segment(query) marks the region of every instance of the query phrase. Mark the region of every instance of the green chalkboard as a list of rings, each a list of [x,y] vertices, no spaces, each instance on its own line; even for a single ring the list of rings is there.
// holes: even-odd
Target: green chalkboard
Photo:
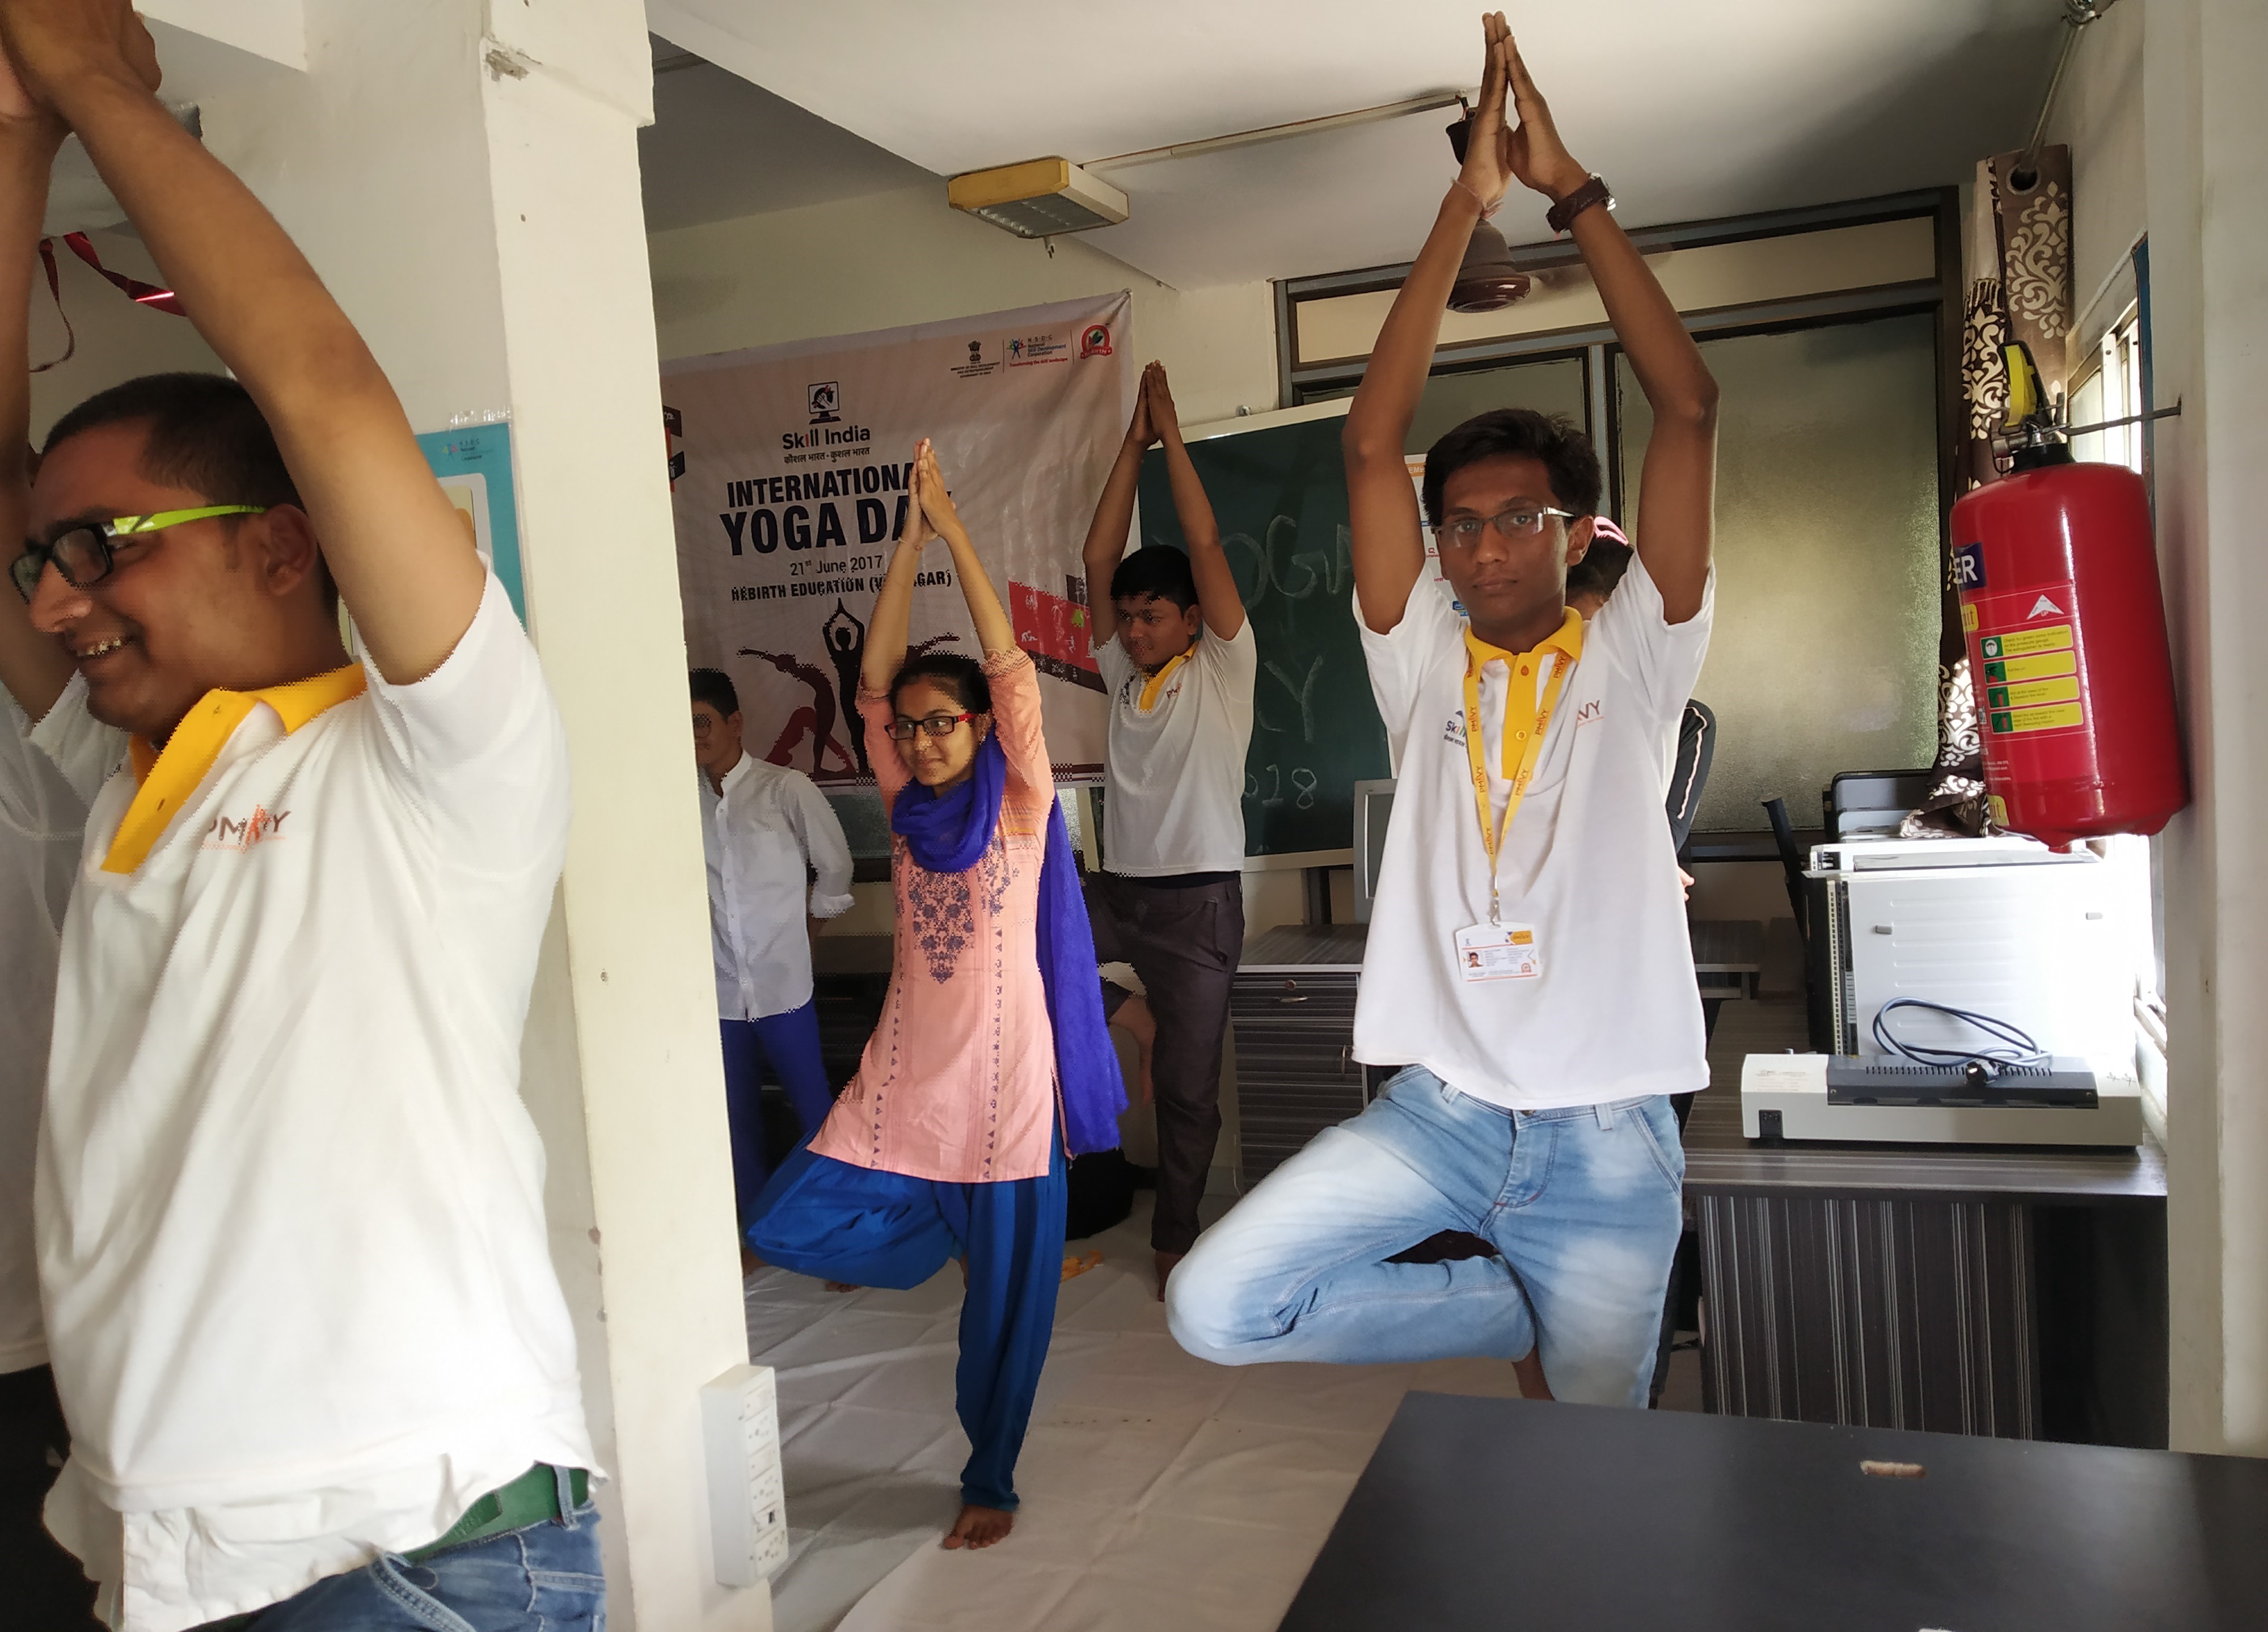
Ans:
[[[1247,855],[1278,855],[1344,849],[1351,845],[1353,783],[1389,775],[1387,738],[1373,699],[1351,607],[1352,573],[1345,479],[1339,439],[1343,418],[1334,415],[1191,441],[1189,455],[1207,491],[1257,644],[1260,664],[1244,800]],[[1138,494],[1142,543],[1186,547],[1174,513],[1161,451],[1153,449],[1144,462]]]

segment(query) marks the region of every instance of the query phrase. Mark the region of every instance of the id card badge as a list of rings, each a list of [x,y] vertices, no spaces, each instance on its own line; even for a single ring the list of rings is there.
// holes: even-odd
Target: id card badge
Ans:
[[[1459,931],[1455,937],[1455,960],[1461,978],[1468,983],[1539,978],[1542,971],[1540,944],[1534,926],[1521,924],[1481,925]]]

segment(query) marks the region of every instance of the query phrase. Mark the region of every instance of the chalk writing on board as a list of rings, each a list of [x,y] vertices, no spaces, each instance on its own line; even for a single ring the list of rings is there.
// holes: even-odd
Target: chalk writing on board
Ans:
[[[1286,802],[1284,792],[1285,774],[1281,764],[1270,762],[1258,772],[1248,771],[1244,797],[1258,800],[1263,809],[1278,809]],[[1295,809],[1313,809],[1319,784],[1316,773],[1306,765],[1292,766],[1288,778],[1293,790],[1290,801]],[[1262,773],[1265,774],[1269,793],[1262,795]]]
[[[1271,659],[1264,665],[1269,672],[1298,703],[1300,713],[1302,742],[1312,743],[1315,739],[1315,722],[1313,705],[1315,682],[1323,666],[1323,657],[1319,654],[1311,657],[1305,677],[1298,680],[1280,663]]]

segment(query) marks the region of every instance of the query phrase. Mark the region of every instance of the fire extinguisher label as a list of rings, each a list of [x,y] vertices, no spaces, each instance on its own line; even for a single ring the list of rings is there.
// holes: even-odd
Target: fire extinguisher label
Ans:
[[[2041,617],[2064,615],[2062,606],[2050,596],[2026,590],[2023,594],[1981,597],[1963,603],[1964,623],[1976,633],[1984,720],[1990,733],[2006,738],[2077,728],[2086,725],[2086,707],[2080,690],[2073,624],[2066,621],[2042,626],[2030,621]]]
[[[1959,592],[1976,591],[1987,587],[1982,543],[1972,543],[1957,546],[1954,551],[1952,563],[1955,591]]]
[[[2028,629],[1988,635],[1982,641],[1983,654],[1988,661],[2004,657],[2012,658],[2071,648],[2073,645],[2072,626],[2068,624],[2047,628]]]
[[[1984,678],[1988,686],[1999,683],[2037,680],[2076,673],[2075,654],[2067,651],[1988,662],[1984,666]]]

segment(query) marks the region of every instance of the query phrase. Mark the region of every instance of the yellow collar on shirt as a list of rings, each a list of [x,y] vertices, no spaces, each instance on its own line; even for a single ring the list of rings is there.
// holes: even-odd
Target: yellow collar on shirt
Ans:
[[[1514,654],[1480,639],[1467,624],[1465,636],[1471,671],[1476,676],[1491,660],[1505,662],[1508,678],[1533,671],[1547,653],[1562,654],[1570,667],[1580,659],[1586,627],[1580,614],[1569,607],[1559,627],[1528,653]],[[1511,751],[1515,733],[1533,729],[1539,706],[1536,688],[1506,685],[1503,746],[1506,779],[1512,777],[1511,764],[1518,757]]]
[[[179,809],[207,775],[232,734],[256,705],[264,702],[277,713],[288,735],[335,705],[361,694],[367,685],[364,669],[358,662],[295,682],[247,692],[212,689],[178,725],[161,752],[139,735],[129,741],[129,761],[140,788],[122,822],[103,864],[103,871],[128,875],[137,869]]]
[[[1146,713],[1152,711],[1167,680],[1187,661],[1194,647],[1194,642],[1191,647],[1174,656],[1147,678],[1138,698],[1137,705],[1138,712]]]

